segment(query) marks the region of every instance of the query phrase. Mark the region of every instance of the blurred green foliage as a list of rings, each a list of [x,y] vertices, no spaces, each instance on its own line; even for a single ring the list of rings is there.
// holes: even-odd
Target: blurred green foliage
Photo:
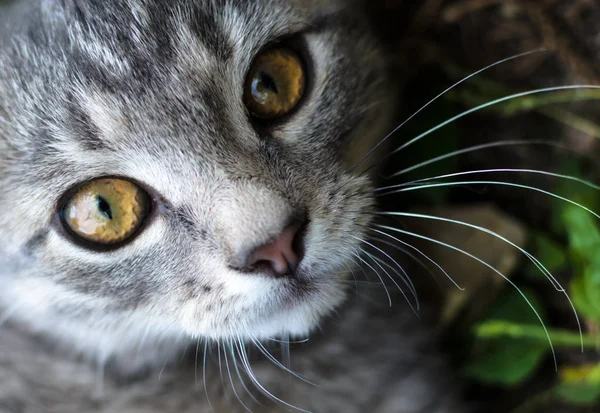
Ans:
[[[484,384],[511,388],[522,384],[535,374],[552,353],[549,339],[555,350],[596,351],[600,346],[600,338],[596,332],[600,323],[600,221],[593,211],[600,211],[600,192],[597,186],[569,180],[557,179],[558,184],[548,190],[569,200],[551,199],[552,218],[547,230],[531,232],[529,236],[529,252],[541,262],[550,274],[569,273],[570,277],[564,288],[577,312],[583,332],[549,327],[545,316],[547,304],[531,290],[523,290],[523,295],[515,290],[508,291],[492,307],[488,315],[473,328],[473,350],[464,370],[465,376]],[[484,109],[500,116],[509,117],[529,111],[536,112],[562,124],[600,139],[600,126],[562,107],[563,103],[600,100],[600,90],[576,90],[534,95],[509,101]],[[600,364],[565,365],[559,362],[555,387],[531,397],[532,401],[540,400],[546,403],[559,399],[569,404],[588,405],[600,402]],[[480,76],[469,81],[466,88],[451,91],[446,98],[470,107],[512,94],[505,86]],[[579,178],[584,175],[580,163],[570,160],[557,168],[561,173]],[[549,276],[528,260],[522,271],[527,278],[538,281]],[[449,63],[445,68],[449,76],[458,78],[469,74]],[[545,322],[543,326],[531,306]],[[526,408],[517,411],[529,411],[530,403],[525,403]]]

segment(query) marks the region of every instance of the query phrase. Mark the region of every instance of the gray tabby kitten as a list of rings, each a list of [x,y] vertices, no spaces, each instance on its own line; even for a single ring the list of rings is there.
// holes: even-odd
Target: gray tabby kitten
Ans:
[[[315,412],[457,412],[453,389],[432,346],[432,337],[405,306],[390,307],[381,289],[366,288],[355,295],[351,277],[357,256],[365,245],[374,204],[371,178],[352,167],[385,134],[393,105],[384,60],[356,3],[340,0],[25,0],[0,11],[0,311],[0,412],[272,412],[298,409]],[[306,337],[310,340],[292,345],[291,355],[271,355],[279,343]],[[378,159],[372,155],[361,169]]]

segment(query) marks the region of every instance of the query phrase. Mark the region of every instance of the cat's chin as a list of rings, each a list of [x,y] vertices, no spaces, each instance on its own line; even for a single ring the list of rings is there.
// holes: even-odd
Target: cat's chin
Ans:
[[[320,291],[305,295],[301,298],[295,297],[281,297],[272,304],[257,311],[255,316],[251,316],[251,312],[243,311],[238,314],[231,313],[221,325],[212,324],[208,329],[204,323],[193,317],[184,317],[181,324],[186,333],[195,338],[200,337],[217,341],[238,340],[249,342],[260,340],[299,338],[306,337],[319,326],[321,322],[337,308],[344,300],[346,296],[345,292],[337,286],[331,286]]]

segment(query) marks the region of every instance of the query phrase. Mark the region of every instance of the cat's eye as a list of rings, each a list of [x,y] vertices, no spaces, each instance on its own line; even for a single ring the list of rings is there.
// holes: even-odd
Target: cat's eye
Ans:
[[[126,180],[114,178],[104,178],[89,182],[79,188],[67,201],[62,210],[62,220],[64,225],[75,235],[83,240],[94,244],[108,246],[118,244],[126,241],[134,235],[143,223],[148,213],[151,202],[146,192],[136,184]]]
[[[244,103],[253,116],[264,119],[272,119],[283,116],[289,113],[298,105],[305,91],[306,77],[303,63],[298,55],[289,49],[284,48],[268,49],[259,55],[254,62],[247,77],[244,89]]]

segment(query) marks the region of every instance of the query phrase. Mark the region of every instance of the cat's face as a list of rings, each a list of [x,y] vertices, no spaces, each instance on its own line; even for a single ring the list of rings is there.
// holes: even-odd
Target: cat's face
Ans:
[[[382,135],[390,107],[382,60],[360,17],[345,9],[344,2],[307,0],[199,1],[122,0],[116,1],[39,1],[40,17],[22,37],[15,37],[13,51],[0,56],[0,205],[2,301],[33,322],[43,314],[60,314],[109,330],[125,326],[132,329],[181,330],[190,335],[217,338],[262,338],[285,334],[306,334],[343,299],[344,281],[365,236],[372,204],[369,179],[348,170]],[[147,206],[137,210],[140,227],[114,245],[82,241],[66,224],[81,225],[82,214],[115,214],[123,194],[112,188],[107,205],[81,203],[75,224],[64,210],[82,185],[92,181],[92,193],[101,177],[132,182],[148,195]],[[255,119],[244,97],[253,63],[268,50],[291,50],[299,64],[294,67],[305,77],[301,97],[273,119]],[[297,264],[295,271],[276,274],[268,247],[286,237]],[[268,255],[255,266],[247,263],[248,256],[262,248]]]

